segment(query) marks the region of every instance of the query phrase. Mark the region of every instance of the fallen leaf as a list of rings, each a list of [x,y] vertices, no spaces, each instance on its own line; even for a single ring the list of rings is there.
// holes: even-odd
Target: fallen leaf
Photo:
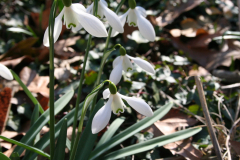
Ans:
[[[239,157],[240,154],[240,150],[239,145],[240,147],[240,142],[235,141],[231,140],[230,141],[230,145],[232,149],[236,152]]]
[[[68,79],[69,79],[69,78],[71,74],[70,70],[65,68],[55,68],[54,73],[55,78],[59,80],[60,81],[64,81]]]
[[[207,14],[212,15],[217,15],[222,14],[220,10],[218,8],[214,7],[209,7],[211,8],[206,8],[205,10]]]
[[[1,61],[1,65],[2,64],[6,66],[11,66],[11,68],[13,68],[18,65],[18,64],[23,63],[26,65],[27,65],[34,60],[33,59],[33,58],[29,56],[24,56],[14,59],[11,60]]]
[[[0,133],[2,133],[4,131],[8,117],[8,115],[10,108],[10,102],[12,95],[11,97],[11,92],[12,92],[10,88],[4,88],[0,93]]]
[[[29,91],[36,93],[41,93],[43,96],[48,97],[49,97],[49,88],[47,86],[49,83],[49,77],[47,76],[40,76],[34,71],[27,67],[24,67],[20,73],[20,78],[27,87],[28,87]]]
[[[38,101],[41,105],[44,111],[45,109],[45,111],[49,108],[48,104],[49,102],[49,98],[47,97],[42,96],[44,95],[38,94],[37,99]]]
[[[156,18],[156,20],[157,24],[161,27],[163,27],[173,22],[175,18],[176,18],[181,14],[184,12],[188,11],[194,8],[203,2],[203,0],[194,0],[192,1],[190,0],[186,2],[182,2],[179,6],[176,7],[172,7],[171,10],[167,9],[163,12],[161,13],[159,17]]]
[[[12,153],[16,147],[18,145],[14,145],[12,148],[2,153],[8,157],[10,157]]]

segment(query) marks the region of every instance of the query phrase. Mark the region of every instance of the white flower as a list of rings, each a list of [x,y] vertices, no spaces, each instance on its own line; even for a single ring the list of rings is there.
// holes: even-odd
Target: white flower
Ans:
[[[2,64],[0,64],[0,76],[1,76],[6,79],[9,80],[13,80],[13,77],[10,71],[7,67]]]
[[[124,111],[124,107],[126,107],[122,99],[126,100],[129,105],[138,112],[143,115],[149,117],[153,115],[153,112],[149,105],[144,101],[141,99],[133,97],[129,97],[119,94],[121,93],[111,94],[108,88],[103,93],[103,95],[104,99],[109,98],[107,102],[95,115],[92,122],[92,133],[95,134],[99,132],[106,127],[110,119],[111,115],[111,111],[113,111],[114,114],[123,113]]]
[[[109,79],[116,84],[118,84],[120,82],[122,75],[122,70],[124,70],[126,72],[130,70],[132,70],[132,64],[130,60],[130,59],[140,67],[147,72],[153,74],[155,73],[155,71],[152,65],[148,62],[142,59],[137,57],[137,58],[132,57],[126,54],[124,56],[122,55],[116,58],[113,62],[113,68],[114,68],[111,73]]]
[[[72,32],[76,32],[82,28],[83,28],[92,35],[96,37],[107,37],[107,33],[106,29],[104,25],[99,19],[92,15],[88,13],[86,13],[86,10],[84,6],[78,3],[74,3],[76,4],[72,4],[68,7],[64,6],[64,7],[60,13],[55,19],[54,32],[54,43],[56,42],[61,32],[62,28],[62,18],[64,15],[64,23],[68,29],[72,28]],[[48,28],[47,28],[44,35],[43,44],[48,47],[49,45],[49,39]]]
[[[146,10],[143,8],[138,6],[133,9],[130,8],[127,12],[119,17],[122,25],[123,27],[127,19],[128,26],[131,26],[138,27],[140,32],[144,38],[148,39],[150,41],[154,41],[156,36],[155,33],[155,31],[152,25],[146,18],[147,14],[146,15]],[[113,37],[117,35],[119,33],[113,28],[111,36]]]
[[[123,33],[124,30],[120,20],[118,16],[117,17],[116,13],[111,10],[107,7],[108,5],[106,1],[104,0],[99,0],[98,3],[98,8],[97,17],[99,17],[101,19],[105,16],[111,27],[118,32]],[[93,14],[93,10],[94,2],[87,8],[87,12]]]

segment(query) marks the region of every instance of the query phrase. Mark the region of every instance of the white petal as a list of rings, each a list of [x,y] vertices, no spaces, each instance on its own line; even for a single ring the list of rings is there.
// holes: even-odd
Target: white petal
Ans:
[[[111,106],[111,108],[114,114],[119,114],[120,112],[123,113],[124,112],[124,108],[125,106],[121,98],[118,94],[119,93],[112,95],[113,99]]]
[[[83,10],[81,11],[86,12],[86,9],[82,4],[78,3],[73,3],[71,6],[71,8],[76,8],[73,10],[77,9],[78,10]]]
[[[13,78],[12,74],[8,68],[2,64],[0,62],[0,76],[1,76],[6,79],[9,80],[13,80]]]
[[[135,12],[137,16],[137,24],[140,32],[143,36],[144,37],[150,41],[155,41],[155,37],[156,37],[154,28],[153,27],[151,23],[138,12],[138,10],[135,10]]]
[[[118,56],[118,58],[117,56],[113,62],[113,68],[114,68],[120,63],[122,63],[122,56]]]
[[[137,27],[137,16],[135,12],[135,9],[129,9],[128,17],[127,22],[129,26],[132,26]]]
[[[54,30],[54,36],[53,34],[54,38],[54,43],[56,42],[60,35],[62,28],[62,18],[65,11],[65,6],[62,11],[60,13],[55,19]],[[44,46],[49,47],[49,39],[48,26],[47,29],[45,31],[43,41]]]
[[[123,58],[123,69],[125,72],[129,72],[127,71],[132,70],[133,66],[132,68],[132,64],[129,58],[125,55],[126,56],[122,56]]]
[[[122,66],[122,60],[121,63],[120,63],[117,65],[116,66],[112,71],[110,75],[110,79],[109,77],[110,81],[111,81],[116,85],[120,82],[122,75],[122,71],[123,67]]]
[[[79,22],[78,25],[76,27],[72,27],[72,32],[75,33],[76,33],[83,28],[81,24],[80,26]]]
[[[126,13],[120,16],[119,17],[119,18],[121,22],[122,27],[124,27],[126,20],[126,18],[129,12],[129,9]],[[114,29],[112,29],[111,37],[114,37],[120,33],[118,32]]]
[[[68,29],[75,27],[78,28],[79,21],[78,20],[78,14],[72,9],[79,10],[78,7],[76,7],[72,5],[69,7],[65,7],[64,18],[64,23]]]
[[[87,13],[92,14],[93,14],[93,9],[94,3],[92,3],[86,10]]]
[[[138,98],[133,97],[129,97],[122,95],[118,93],[121,98],[125,99],[130,106],[138,112],[143,115],[149,117],[153,116],[153,112],[149,105],[143,100]]]
[[[104,90],[103,93],[103,98],[105,99],[109,98],[110,94],[110,90],[108,88]]]
[[[134,9],[138,10],[139,13],[144,17],[146,17],[147,16],[146,11],[146,10],[142,7],[139,6]]]
[[[103,19],[104,15],[104,8],[99,4],[101,3],[99,0],[98,5],[97,17],[100,19]]]
[[[148,62],[147,61],[140,58],[139,57],[135,58],[128,55],[127,56],[135,62],[133,63],[135,63],[140,67],[147,72],[152,73],[150,74],[155,74],[155,71],[152,65]]]
[[[111,10],[106,6],[103,4],[102,0],[98,1],[101,2],[98,4],[100,4],[104,11],[104,14],[109,23],[112,27],[113,28],[117,31],[121,33],[123,33],[124,30],[120,20],[118,16],[117,17],[116,13]]]
[[[99,132],[106,127],[110,119],[111,115],[111,109],[112,97],[110,97],[110,98],[106,104],[106,105],[103,106],[95,115],[92,122],[92,133],[95,134]]]
[[[88,13],[83,12],[79,10],[76,10],[73,8],[75,12],[79,14],[78,19],[79,22],[87,32],[96,37],[107,37],[107,32],[105,27],[101,21],[99,19],[92,15]]]

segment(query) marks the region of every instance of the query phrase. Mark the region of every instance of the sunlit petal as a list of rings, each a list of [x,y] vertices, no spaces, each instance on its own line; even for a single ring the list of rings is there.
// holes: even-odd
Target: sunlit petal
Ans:
[[[111,106],[111,108],[114,114],[119,114],[120,112],[123,113],[124,112],[124,108],[125,106],[121,98],[118,94],[119,93],[112,95],[113,99]]]
[[[146,10],[142,7],[139,6],[134,9],[138,10],[139,13],[144,17],[146,17],[147,16],[146,11]]]
[[[1,76],[6,79],[9,80],[13,80],[13,78],[12,74],[8,68],[0,63],[0,76]]]
[[[105,27],[101,21],[99,19],[92,15],[88,13],[83,12],[79,10],[76,10],[74,9],[75,12],[79,14],[78,19],[79,23],[83,26],[84,29],[92,35],[96,37],[105,37],[107,36],[107,32]]]
[[[106,6],[104,4],[102,1],[103,0],[100,0],[99,3],[103,9],[104,10],[104,14],[109,23],[112,27],[113,28],[117,31],[121,33],[123,33],[124,30],[120,20],[118,16],[117,17],[116,13],[111,10]]]
[[[143,36],[144,37],[150,41],[155,41],[155,31],[151,23],[138,12],[138,10],[135,10],[135,12],[137,16],[137,24],[140,32]]]
[[[110,119],[111,115],[111,107],[112,99],[114,98],[110,97],[108,101],[95,115],[92,122],[92,133],[95,134],[99,132],[106,127]]]
[[[153,115],[153,112],[151,108],[144,100],[137,98],[133,97],[129,97],[122,95],[118,93],[119,96],[122,96],[120,97],[127,101],[128,104],[134,109],[141,114],[145,116],[150,117]]]
[[[78,23],[79,25],[78,18],[78,14],[72,9],[79,10],[77,6],[72,5],[69,7],[65,7],[64,18],[64,23],[68,29],[75,27],[77,27]],[[81,9],[80,11],[82,11]]]
[[[156,73],[155,72],[154,68],[153,67],[150,63],[145,60],[142,59],[138,57],[135,58],[128,55],[126,55],[127,57],[133,60],[135,64],[136,64],[140,67],[147,72],[151,73],[152,74]]]
[[[78,10],[83,10],[81,11],[86,12],[86,9],[82,4],[78,3],[74,3],[70,6],[73,8],[77,9]]]
[[[60,35],[62,28],[62,18],[65,11],[65,6],[63,9],[57,17],[55,18],[54,31],[53,38],[54,36],[54,43],[57,41]],[[44,46],[49,47],[49,35],[48,26],[47,29],[45,31],[43,41]]]
[[[119,18],[121,22],[122,27],[124,27],[126,20],[126,18],[129,12],[129,9],[126,13],[120,16],[119,17]],[[120,33],[118,32],[114,29],[112,29],[111,37],[114,37]]]
[[[122,56],[119,56],[115,58],[113,62],[113,68],[114,68],[120,63],[122,63]]]
[[[110,90],[108,88],[104,90],[103,93],[103,98],[105,99],[109,98],[110,94]]]
[[[132,71],[133,66],[132,68],[132,64],[129,58],[125,55],[126,56],[122,56],[123,58],[123,70],[126,72],[130,71],[131,69]]]
[[[88,8],[87,6],[86,12],[90,14],[93,14],[93,9],[94,3],[92,3]]]
[[[120,82],[122,75],[122,69],[123,69],[122,65],[122,61],[117,65],[116,66],[112,71],[110,75],[110,79],[109,77],[110,81],[111,81],[116,85]]]
[[[137,27],[137,16],[135,12],[135,10],[131,9],[129,9],[129,11],[127,21],[128,25],[131,26]]]

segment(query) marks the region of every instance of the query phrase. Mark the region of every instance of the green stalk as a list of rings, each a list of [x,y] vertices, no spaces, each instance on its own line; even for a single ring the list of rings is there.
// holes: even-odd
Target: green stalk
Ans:
[[[57,0],[54,0],[51,10],[50,14],[49,23],[49,30],[48,28],[49,34],[49,42],[50,46],[49,51],[49,60],[50,64],[49,65],[50,83],[50,96],[49,100],[50,108],[50,154],[52,159],[54,157],[55,143],[55,124],[54,107],[54,39],[53,35],[54,31],[55,15],[57,3]]]
[[[82,86],[84,78],[84,76],[86,65],[87,60],[91,44],[92,36],[93,35],[89,35],[89,39],[88,40],[86,52],[84,58],[83,66],[82,70],[79,84],[78,92],[77,96],[78,95],[75,106],[76,110],[74,116],[73,128],[72,135],[72,142],[76,141],[75,140],[75,131],[77,123],[78,115],[79,106],[80,102],[80,99],[82,91]],[[71,149],[73,148],[73,144],[75,143],[71,143]]]
[[[103,69],[105,62],[106,59],[102,58],[102,59],[98,73],[97,79],[94,86],[95,88],[100,82],[101,77],[103,70]],[[112,27],[111,26],[109,27],[108,36],[106,41],[106,45],[104,49],[103,58],[106,53],[107,52],[110,40],[112,31]],[[121,7],[125,1],[126,0],[121,0],[121,1],[117,7],[115,11],[116,14],[118,14],[121,8]],[[93,100],[91,111],[92,112],[96,103],[97,99],[97,94]]]
[[[71,148],[72,149],[70,159],[75,157],[75,154],[77,147],[78,142],[80,138],[80,134],[78,134],[76,140],[75,137],[75,132],[77,124],[78,114],[80,99],[82,91],[82,86],[84,78],[84,76],[86,65],[87,60],[91,44],[92,36],[93,35],[89,35],[89,37],[87,45],[86,52],[84,57],[84,61],[81,75],[79,85],[78,91],[78,95],[75,107],[76,109],[74,116],[73,129],[72,131]],[[98,15],[97,14],[98,4],[98,0],[95,0],[94,3],[94,16]],[[83,116],[81,116],[81,121],[82,119]]]

